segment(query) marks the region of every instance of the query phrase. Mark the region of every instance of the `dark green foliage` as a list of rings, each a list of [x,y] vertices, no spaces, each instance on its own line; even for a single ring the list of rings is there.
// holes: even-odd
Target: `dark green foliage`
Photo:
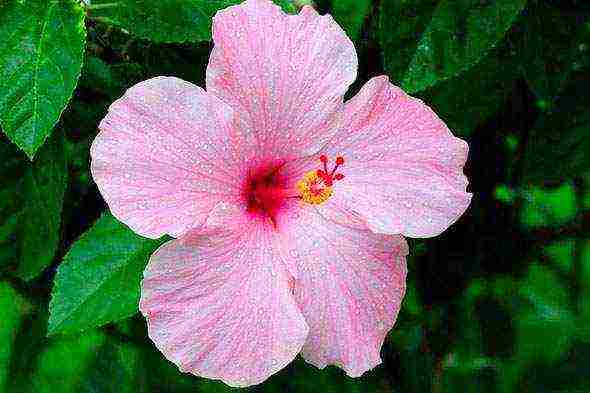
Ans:
[[[590,164],[590,7],[584,1],[530,0],[315,0],[319,11],[331,13],[353,40],[359,54],[359,79],[353,91],[373,76],[383,74],[430,105],[453,132],[469,141],[470,155],[466,170],[474,197],[470,209],[458,223],[436,239],[410,240],[407,292],[397,322],[382,348],[383,365],[354,380],[335,367],[319,370],[299,359],[250,392],[380,393],[387,392],[588,392],[590,352],[590,245],[588,235]],[[211,15],[238,0],[92,0],[89,6],[73,0],[0,0],[0,299],[0,393],[143,393],[236,392],[222,383],[183,374],[156,349],[147,336],[144,318],[138,314],[139,285],[143,270],[152,252],[165,241],[140,238],[109,214],[89,171],[89,149],[109,105],[135,83],[157,75],[173,75],[203,86],[210,48]],[[310,1],[275,1],[289,12]]]
[[[381,38],[383,42],[392,42],[392,48],[385,48],[386,60],[390,60],[393,64],[385,63],[389,72],[405,70],[401,86],[410,93],[417,92],[460,74],[479,62],[487,53],[499,43],[524,6],[525,0],[506,0],[484,1],[477,0],[409,1],[385,0],[382,4]],[[405,41],[411,41],[409,46],[404,45]],[[403,48],[400,53],[396,53],[398,48]],[[398,42],[397,35],[401,36]],[[397,27],[387,28],[392,25]]]
[[[562,180],[584,175],[590,171],[590,138],[587,138],[590,134],[590,96],[587,92],[590,87],[590,80],[584,72],[580,75],[575,75],[567,82],[568,86],[556,101],[550,111],[540,116],[530,133],[530,139],[524,158],[524,180],[539,184],[546,182],[558,182]]]
[[[40,274],[52,261],[59,244],[61,236],[61,214],[67,178],[66,160],[63,147],[63,136],[58,130],[40,150],[38,155],[32,163],[5,140],[0,140],[0,150],[3,160],[0,164],[0,178],[5,189],[1,191],[0,210],[2,214],[0,218],[0,248],[5,250],[0,256],[0,269],[4,266],[8,269],[13,270],[15,275],[25,280],[30,280]]]
[[[516,62],[506,49],[501,50],[493,50],[489,56],[465,72],[455,77],[440,83],[418,95],[430,105],[457,135],[470,135],[478,125],[483,123],[496,113],[506,98],[515,80],[518,76],[518,68]]]
[[[423,0],[411,1],[385,0],[380,2],[379,25],[378,32],[383,54],[384,67],[393,82],[400,85],[419,44],[421,38],[432,18],[438,2],[437,0]]]
[[[523,37],[520,49],[523,74],[533,91],[542,102],[543,107],[549,109],[567,82],[572,72],[589,65],[590,55],[590,29],[587,23],[582,23],[580,16],[575,13],[561,11],[545,2],[535,2],[530,6],[529,14],[523,22]]]
[[[2,322],[0,325],[0,342],[2,342],[2,346],[0,346],[0,392],[3,392],[8,387],[9,379],[9,369],[12,357],[13,358],[16,334],[20,330],[24,318],[28,310],[28,305],[25,299],[6,283],[0,282],[0,319]]]
[[[355,41],[360,38],[360,33],[366,18],[370,11],[372,4],[371,0],[334,0],[332,12],[335,19],[343,28],[351,39]]]
[[[119,27],[138,37],[158,42],[179,42],[205,40],[211,39],[211,19],[217,10],[222,9],[240,2],[236,0],[195,0],[191,1],[177,0],[124,0],[114,7],[104,5],[113,3],[105,0],[92,1],[91,17],[102,18],[109,23]]]
[[[168,43],[193,42],[211,39],[211,21],[216,12],[229,6],[240,3],[239,0],[120,0],[116,6],[109,6],[113,3],[109,0],[97,0],[92,2],[91,16],[98,18],[110,24],[115,25],[138,37],[157,42]],[[279,0],[276,3],[282,6],[285,11],[292,12],[294,8],[289,1]]]

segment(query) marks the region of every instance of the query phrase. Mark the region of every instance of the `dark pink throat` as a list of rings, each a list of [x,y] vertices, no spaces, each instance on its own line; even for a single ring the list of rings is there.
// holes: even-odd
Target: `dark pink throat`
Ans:
[[[253,219],[260,219],[271,222],[275,227],[277,222],[277,216],[286,208],[287,200],[291,197],[287,189],[287,180],[281,170],[284,165],[283,163],[274,163],[257,167],[250,171],[244,184],[243,189],[243,198],[247,205],[247,211],[251,214]]]

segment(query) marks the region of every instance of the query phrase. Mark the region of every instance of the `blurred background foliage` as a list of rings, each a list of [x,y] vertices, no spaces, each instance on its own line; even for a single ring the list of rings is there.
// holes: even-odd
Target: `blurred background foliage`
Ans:
[[[438,238],[411,241],[407,294],[398,321],[382,348],[383,365],[354,380],[332,366],[320,371],[299,359],[263,384],[249,390],[259,392],[590,392],[590,245],[588,238],[590,123],[590,5],[587,1],[527,0],[278,0],[285,10],[292,13],[303,4],[313,3],[321,13],[331,13],[354,41],[360,60],[359,78],[348,95],[352,96],[370,77],[385,73],[397,84],[430,104],[453,131],[470,142],[470,155],[466,169],[474,199],[463,219]],[[147,338],[144,319],[137,314],[138,284],[147,258],[160,242],[139,238],[111,217],[89,173],[89,148],[109,104],[133,84],[157,75],[174,75],[202,86],[210,49],[210,16],[234,0],[110,0],[89,2],[29,0],[0,0],[0,120],[4,133],[0,138],[0,392],[224,392],[232,390],[223,384],[182,374],[162,357]],[[77,83],[56,92],[53,79],[39,79],[25,60],[32,44],[64,37],[47,56],[65,62],[60,71]],[[26,83],[55,98],[48,113],[35,113],[38,107],[27,107],[40,120],[30,128],[19,119],[18,104],[27,106]],[[56,16],[61,21],[42,33],[38,21]],[[44,137],[25,138],[31,130]]]

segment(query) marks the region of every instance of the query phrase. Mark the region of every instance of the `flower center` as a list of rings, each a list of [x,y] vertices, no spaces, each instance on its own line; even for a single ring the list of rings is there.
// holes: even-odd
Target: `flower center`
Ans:
[[[276,217],[278,213],[284,206],[289,195],[285,187],[286,180],[280,171],[284,164],[279,163],[257,168],[250,172],[244,186],[244,195],[247,205],[247,209],[249,213],[265,220],[270,219],[273,224],[276,224]]]
[[[321,204],[330,198],[333,193],[332,187],[335,181],[343,180],[344,175],[340,173],[336,173],[337,169],[344,164],[344,158],[340,156],[336,157],[335,165],[331,171],[328,171],[327,165],[328,159],[325,155],[321,155],[320,160],[323,165],[323,169],[314,170],[306,173],[302,179],[297,182],[297,187],[302,201],[311,204]]]
[[[243,185],[243,197],[247,206],[247,210],[253,218],[271,222],[276,228],[278,214],[294,205],[288,201],[296,200],[315,205],[325,202],[332,196],[334,182],[344,179],[344,175],[336,172],[344,163],[344,158],[340,156],[336,157],[335,164],[332,169],[328,171],[328,158],[324,154],[319,158],[323,168],[308,172],[301,179],[297,181],[294,188],[289,173],[283,173],[284,162],[274,162],[253,168],[249,173]]]

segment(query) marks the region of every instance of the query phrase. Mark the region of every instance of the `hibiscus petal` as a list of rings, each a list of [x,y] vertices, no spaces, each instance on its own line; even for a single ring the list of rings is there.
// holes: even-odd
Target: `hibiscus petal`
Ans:
[[[241,128],[244,132],[245,144],[249,144],[252,150],[283,158],[316,152],[327,140],[335,130],[334,123],[338,121],[344,93],[355,79],[357,70],[357,59],[354,45],[330,15],[319,16],[312,7],[305,6],[298,15],[287,15],[269,0],[249,0],[218,12],[213,21],[213,39],[215,43],[207,70],[207,91],[221,98],[240,113]]]
[[[240,214],[226,214],[223,207],[214,209],[214,214],[226,217],[209,219],[199,232],[165,244],[152,256],[144,274],[140,308],[147,319],[149,336],[164,355],[183,371],[207,378],[219,379],[232,386],[247,386],[260,383],[292,361],[300,351],[306,339],[308,327],[294,300],[290,285],[292,281],[273,246],[272,233],[260,225],[254,225],[242,219]]]
[[[313,365],[322,368],[329,364],[339,365],[349,376],[356,377],[381,363],[380,350],[385,337],[394,324],[405,292],[407,244],[401,236],[376,234],[369,230],[364,223],[352,216],[348,217],[347,224],[339,224],[331,219],[333,209],[323,205],[316,209],[308,206],[289,214],[285,220],[289,226],[282,244],[282,252],[295,260],[299,267],[294,286],[295,297],[309,326],[309,335],[301,355]],[[340,216],[342,212],[336,212],[336,216]]]
[[[378,77],[370,80],[353,99],[345,104],[345,127],[332,141],[327,151],[330,156],[342,155],[346,159],[342,171],[346,178],[335,185],[334,201],[365,217],[370,228],[377,233],[401,234],[412,237],[426,237],[438,235],[457,220],[467,208],[471,199],[471,194],[466,192],[467,180],[462,171],[468,154],[467,142],[453,136],[447,127],[428,106],[421,101],[407,95],[388,81],[387,77]]]
[[[229,150],[224,147],[230,145],[233,115],[232,109],[212,95],[192,84],[173,77],[158,77],[140,83],[129,89],[124,96],[112,104],[107,115],[100,124],[100,132],[92,144],[91,152],[92,162],[91,167],[93,178],[114,215],[140,235],[156,239],[166,233],[176,237],[203,222],[215,204],[222,199],[229,201],[239,193],[236,181],[228,181],[232,176],[232,163]]]

